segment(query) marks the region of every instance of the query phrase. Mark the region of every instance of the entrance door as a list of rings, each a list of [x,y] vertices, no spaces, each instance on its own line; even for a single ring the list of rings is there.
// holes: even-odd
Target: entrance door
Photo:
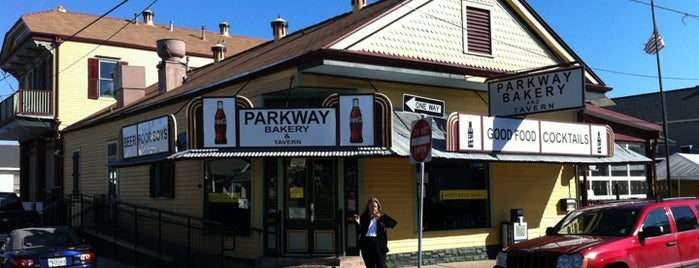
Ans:
[[[286,189],[284,197],[284,217],[285,221],[284,228],[285,243],[284,250],[286,254],[332,255],[336,253],[337,224],[335,220],[337,212],[336,204],[335,161],[330,159],[292,158],[286,160],[285,166],[286,172],[285,183]]]

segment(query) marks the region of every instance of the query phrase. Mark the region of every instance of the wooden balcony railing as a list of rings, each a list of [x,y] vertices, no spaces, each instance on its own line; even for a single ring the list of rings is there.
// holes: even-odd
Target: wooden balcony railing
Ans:
[[[22,89],[3,100],[0,104],[0,123],[5,122],[19,116],[51,116],[53,113],[52,91],[48,90],[38,90]]]

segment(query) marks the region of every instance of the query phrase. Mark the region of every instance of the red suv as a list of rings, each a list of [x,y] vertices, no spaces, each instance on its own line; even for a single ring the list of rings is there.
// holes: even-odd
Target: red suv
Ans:
[[[549,267],[574,268],[583,267],[587,268],[598,267],[699,267],[699,225],[697,218],[699,211],[699,201],[695,198],[671,198],[669,199],[620,202],[588,207],[570,212],[556,226],[547,228],[546,236],[520,242],[505,248],[497,255],[495,268],[545,268]]]

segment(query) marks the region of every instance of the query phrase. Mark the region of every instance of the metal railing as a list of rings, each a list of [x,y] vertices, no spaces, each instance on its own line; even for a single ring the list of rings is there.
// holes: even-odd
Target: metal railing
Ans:
[[[53,114],[52,95],[53,91],[49,90],[20,89],[20,90],[14,93],[10,96],[0,102],[0,123],[4,122],[17,116],[49,116]]]
[[[41,213],[41,224],[45,226],[50,225],[69,225],[89,235],[112,242],[133,251],[132,256],[140,256],[147,255],[151,258],[157,259],[161,266],[172,267],[180,266],[187,267],[225,267],[226,260],[224,252],[235,250],[237,227],[177,213],[139,206],[122,202],[109,202],[103,196],[71,195],[46,207]],[[134,264],[139,264],[137,259]]]

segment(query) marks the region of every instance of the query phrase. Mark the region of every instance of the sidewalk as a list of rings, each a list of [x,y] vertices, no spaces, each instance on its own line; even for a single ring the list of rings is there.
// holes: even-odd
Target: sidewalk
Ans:
[[[481,261],[474,261],[460,262],[448,263],[429,265],[424,265],[421,267],[430,268],[491,268],[495,266],[495,260],[483,260]],[[417,266],[409,266],[405,268],[414,268]]]

